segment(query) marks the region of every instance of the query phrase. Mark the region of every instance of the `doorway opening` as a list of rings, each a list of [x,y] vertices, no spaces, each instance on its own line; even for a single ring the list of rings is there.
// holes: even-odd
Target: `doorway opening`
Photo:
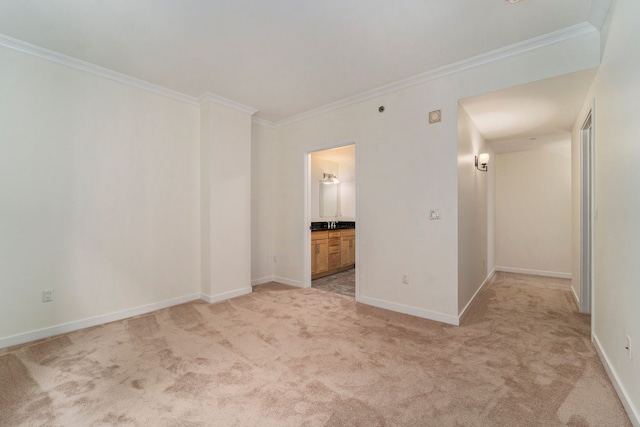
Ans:
[[[357,293],[356,238],[356,145],[352,143],[309,153],[306,156],[306,180],[305,235],[308,240],[306,246],[310,251],[305,257],[305,287],[312,287],[356,298]]]
[[[593,106],[588,113],[580,132],[580,257],[580,311],[584,313],[592,313],[592,294],[594,277],[593,260],[593,245],[594,241],[593,224],[596,213],[594,201],[594,145],[593,122]]]

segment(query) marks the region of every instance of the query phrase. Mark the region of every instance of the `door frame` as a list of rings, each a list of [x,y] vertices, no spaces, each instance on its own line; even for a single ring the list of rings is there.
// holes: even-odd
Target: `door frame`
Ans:
[[[580,305],[580,312],[591,314],[592,327],[594,323],[595,250],[595,220],[597,220],[597,211],[595,203],[595,128],[594,123],[595,101],[592,101],[591,107],[587,113],[580,129]]]
[[[303,234],[304,238],[304,262],[302,288],[311,288],[311,233],[309,225],[311,221],[311,201],[310,197],[311,191],[311,155],[315,153],[348,146],[353,145],[355,149],[355,156],[356,202],[356,242],[358,241],[358,221],[360,212],[359,193],[359,177],[360,171],[358,151],[358,145],[355,141],[351,140],[330,144],[305,152],[304,157],[304,230]],[[355,288],[355,295],[357,301],[359,297],[359,245],[356,243]]]

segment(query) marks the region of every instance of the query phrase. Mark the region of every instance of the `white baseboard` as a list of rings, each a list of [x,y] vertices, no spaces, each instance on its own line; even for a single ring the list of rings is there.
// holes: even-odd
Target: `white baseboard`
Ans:
[[[494,268],[487,276],[483,282],[466,305],[463,309],[458,316],[458,324],[462,324],[462,322],[468,311],[471,305],[482,290],[491,280],[494,276],[496,271]]]
[[[459,322],[458,316],[432,311],[384,300],[368,297],[359,296],[356,300],[361,303],[405,314],[407,314],[423,318],[458,326]]]
[[[304,284],[300,281],[284,278],[285,277],[273,276],[273,281],[284,284],[296,287],[304,288]]]
[[[223,301],[229,299],[248,294],[252,292],[252,288],[249,286],[236,290],[214,295],[209,295],[202,293],[200,295],[200,299],[204,300],[205,302],[212,303]]]
[[[169,307],[200,299],[200,294],[191,294],[188,295],[146,305],[136,307],[129,309],[79,320],[12,336],[0,338],[0,348],[4,348],[58,335],[123,319],[144,314]]]
[[[592,335],[592,342],[608,376],[617,393],[626,412],[629,417],[632,424],[637,427],[640,426],[640,413],[637,408],[635,408],[625,388],[620,381],[618,376],[610,361],[600,343],[600,342],[594,332]]]
[[[304,288],[305,287],[302,282],[277,276],[270,276],[266,277],[252,280],[251,285],[256,286],[271,282],[276,282],[296,287]]]
[[[273,276],[267,276],[269,277],[265,277],[257,279],[253,279],[251,282],[251,286],[256,286],[264,284],[271,282],[275,280]]]
[[[580,307],[580,303],[579,298],[575,291],[575,290],[572,285],[571,288],[571,293],[578,309],[578,311]]]
[[[494,271],[523,274],[542,276],[568,279],[572,279],[572,273],[555,272],[551,271],[535,270],[528,269],[507,267],[501,266],[496,266]]]

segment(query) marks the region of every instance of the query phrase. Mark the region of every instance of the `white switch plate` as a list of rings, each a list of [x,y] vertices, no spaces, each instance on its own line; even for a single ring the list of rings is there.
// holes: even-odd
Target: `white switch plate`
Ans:
[[[431,209],[430,212],[429,219],[432,220],[440,220],[441,218],[439,209]]]

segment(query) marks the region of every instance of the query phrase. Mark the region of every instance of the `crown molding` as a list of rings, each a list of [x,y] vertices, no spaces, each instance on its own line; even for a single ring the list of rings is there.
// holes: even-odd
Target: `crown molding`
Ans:
[[[284,126],[354,104],[420,84],[467,70],[476,67],[511,57],[528,51],[555,44],[588,34],[597,32],[597,28],[588,22],[584,22],[579,24],[524,41],[501,48],[451,64],[436,68],[429,71],[370,90],[361,93],[290,117],[276,122],[275,127]]]
[[[176,100],[184,102],[193,105],[198,105],[197,99],[191,96],[139,79],[81,60],[4,35],[0,33],[0,45],[50,61],[118,82]]]
[[[251,115],[255,114],[258,110],[254,108],[223,97],[218,95],[213,94],[208,92],[206,92],[198,97],[198,100],[201,105],[205,102],[210,102],[214,103],[230,108],[234,109],[247,114]]]
[[[254,116],[252,118],[252,123],[255,124],[263,126],[269,128],[274,129],[277,127],[275,123],[265,119]]]
[[[588,22],[584,22],[579,24],[544,35],[498,49],[461,61],[441,67],[386,85],[286,118],[277,122],[273,122],[253,116],[251,121],[256,124],[272,128],[277,128],[361,102],[469,69],[497,61],[532,50],[568,40],[598,31],[594,25]],[[217,95],[206,92],[197,98],[81,60],[4,35],[0,33],[0,45],[32,55],[47,60],[109,79],[121,83],[193,105],[200,105],[205,101],[213,102],[252,115],[259,111],[254,108]]]
[[[206,92],[197,98],[118,72],[75,58],[44,48],[7,36],[0,33],[0,46],[2,46],[29,54],[48,61],[60,64],[79,70],[147,91],[196,106],[200,106],[202,102],[206,100],[253,115],[258,110],[253,108],[220,96]]]

